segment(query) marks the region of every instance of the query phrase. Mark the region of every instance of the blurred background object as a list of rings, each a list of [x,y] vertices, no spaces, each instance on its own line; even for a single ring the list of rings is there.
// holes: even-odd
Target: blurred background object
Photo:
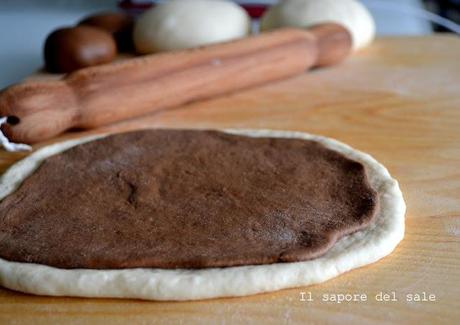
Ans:
[[[437,14],[460,25],[460,0],[423,0],[428,10]],[[440,32],[445,32],[450,30],[443,26],[435,24],[434,26],[434,30]]]
[[[5,87],[26,77],[43,66],[43,44],[48,34],[56,28],[76,24],[85,16],[96,12],[122,10],[135,14],[141,12],[152,5],[156,1],[146,0],[99,0],[95,1],[81,0],[1,0],[0,5],[0,39],[2,43],[0,47],[0,63],[1,67],[0,82],[0,88]],[[460,23],[460,0],[362,0],[361,2],[370,10],[375,19],[377,27],[377,34],[381,36],[394,35],[425,35],[437,31],[460,30],[454,22]],[[251,0],[245,1],[237,0],[253,17],[261,16],[265,6],[278,2],[274,0]],[[441,22],[441,26],[432,22]]]
[[[0,79],[0,88],[3,88],[26,77],[44,66],[43,47],[46,38],[50,32],[57,28],[77,24],[83,17],[98,11],[117,10],[117,0],[80,1],[74,0],[42,0],[38,1],[14,0],[1,0],[0,5],[0,64],[1,68]]]

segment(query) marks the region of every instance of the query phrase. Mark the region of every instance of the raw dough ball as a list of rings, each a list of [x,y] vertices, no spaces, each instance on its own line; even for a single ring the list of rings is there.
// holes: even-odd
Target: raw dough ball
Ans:
[[[67,73],[82,68],[110,62],[113,60],[116,54],[116,45],[112,35],[98,28],[87,26],[78,26],[70,28],[63,28],[56,30],[49,35],[45,42],[44,51],[46,70],[55,73]]]
[[[145,54],[162,51],[190,48],[240,38],[246,36],[250,30],[251,21],[244,9],[232,2],[224,0],[171,0],[145,12],[137,21],[134,31],[134,40],[137,52]]]
[[[261,23],[261,30],[267,30],[285,26],[300,27],[308,27],[319,23],[334,22],[345,26],[351,33],[353,41],[353,49],[361,48],[369,44],[373,39],[375,35],[375,23],[369,11],[359,2],[355,0],[283,0],[278,4],[269,9],[262,18]]]
[[[133,30],[134,24],[134,20],[128,15],[123,13],[109,12],[104,13],[100,13],[96,14],[86,17],[81,21],[80,20],[79,25],[85,25],[94,27],[102,29],[113,35],[117,44],[118,50],[122,52],[132,51],[134,47],[132,37]]]

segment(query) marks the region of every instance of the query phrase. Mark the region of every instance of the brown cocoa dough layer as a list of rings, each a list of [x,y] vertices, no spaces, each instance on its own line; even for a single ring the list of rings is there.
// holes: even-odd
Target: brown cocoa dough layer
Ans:
[[[202,268],[301,261],[322,256],[340,237],[370,225],[378,207],[377,193],[370,187],[363,165],[325,147],[317,142],[295,139],[245,137],[212,131],[172,130],[146,130],[115,135],[77,146],[47,159],[15,192],[0,202],[0,257],[10,261],[37,263],[62,268],[113,269],[143,267],[168,268]]]

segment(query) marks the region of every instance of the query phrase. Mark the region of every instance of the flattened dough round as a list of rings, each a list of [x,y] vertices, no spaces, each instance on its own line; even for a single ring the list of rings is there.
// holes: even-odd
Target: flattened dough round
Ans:
[[[138,268],[207,268],[303,261],[321,256],[341,237],[366,227],[371,223],[378,209],[377,193],[370,187],[364,166],[314,141],[295,139],[247,137],[212,131],[159,129],[118,134],[81,145],[49,158],[12,194],[0,202],[0,257],[10,261],[43,264],[60,268],[115,269]]]
[[[391,252],[403,236],[405,205],[397,183],[389,174],[387,170],[370,156],[353,149],[332,139],[295,132],[267,131],[233,131],[228,132],[257,137],[273,137],[306,139],[320,142],[325,146],[361,163],[366,167],[372,188],[378,192],[380,208],[374,222],[365,229],[343,237],[325,254],[318,258],[303,262],[190,270],[186,269],[169,270],[144,268],[116,270],[62,269],[36,264],[12,262],[0,259],[0,283],[4,286],[15,290],[37,294],[96,297],[116,297],[164,300],[184,300],[246,295],[321,282],[354,268],[374,262]],[[92,137],[57,144],[43,148],[10,168],[0,179],[0,199],[9,195],[34,171],[43,159],[81,143],[96,139]]]

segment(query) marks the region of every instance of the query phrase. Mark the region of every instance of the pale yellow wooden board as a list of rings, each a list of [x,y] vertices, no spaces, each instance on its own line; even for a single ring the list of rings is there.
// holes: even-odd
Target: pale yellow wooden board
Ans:
[[[230,128],[267,128],[306,131],[336,138],[372,155],[388,167],[390,171],[400,182],[408,206],[406,237],[393,254],[374,264],[351,272],[323,284],[249,297],[192,302],[151,302],[130,300],[84,299],[37,297],[0,289],[0,322],[21,321],[32,323],[123,323],[127,322],[148,323],[233,323],[262,322],[267,324],[345,321],[349,323],[373,322],[383,323],[406,322],[415,323],[457,323],[460,316],[460,39],[450,36],[431,36],[433,37],[379,39],[370,47],[356,54],[340,66],[314,71],[298,77],[259,88],[126,122],[97,131],[115,131],[143,127]],[[322,294],[363,293],[368,295],[368,302],[333,303],[321,302]],[[406,294],[423,292],[436,295],[436,302],[406,302]],[[0,169],[4,170],[9,164],[25,155],[0,152]],[[395,291],[399,302],[377,302],[374,296],[381,291]],[[315,302],[300,302],[300,292],[311,292]],[[54,141],[83,134],[75,133],[65,135]]]

